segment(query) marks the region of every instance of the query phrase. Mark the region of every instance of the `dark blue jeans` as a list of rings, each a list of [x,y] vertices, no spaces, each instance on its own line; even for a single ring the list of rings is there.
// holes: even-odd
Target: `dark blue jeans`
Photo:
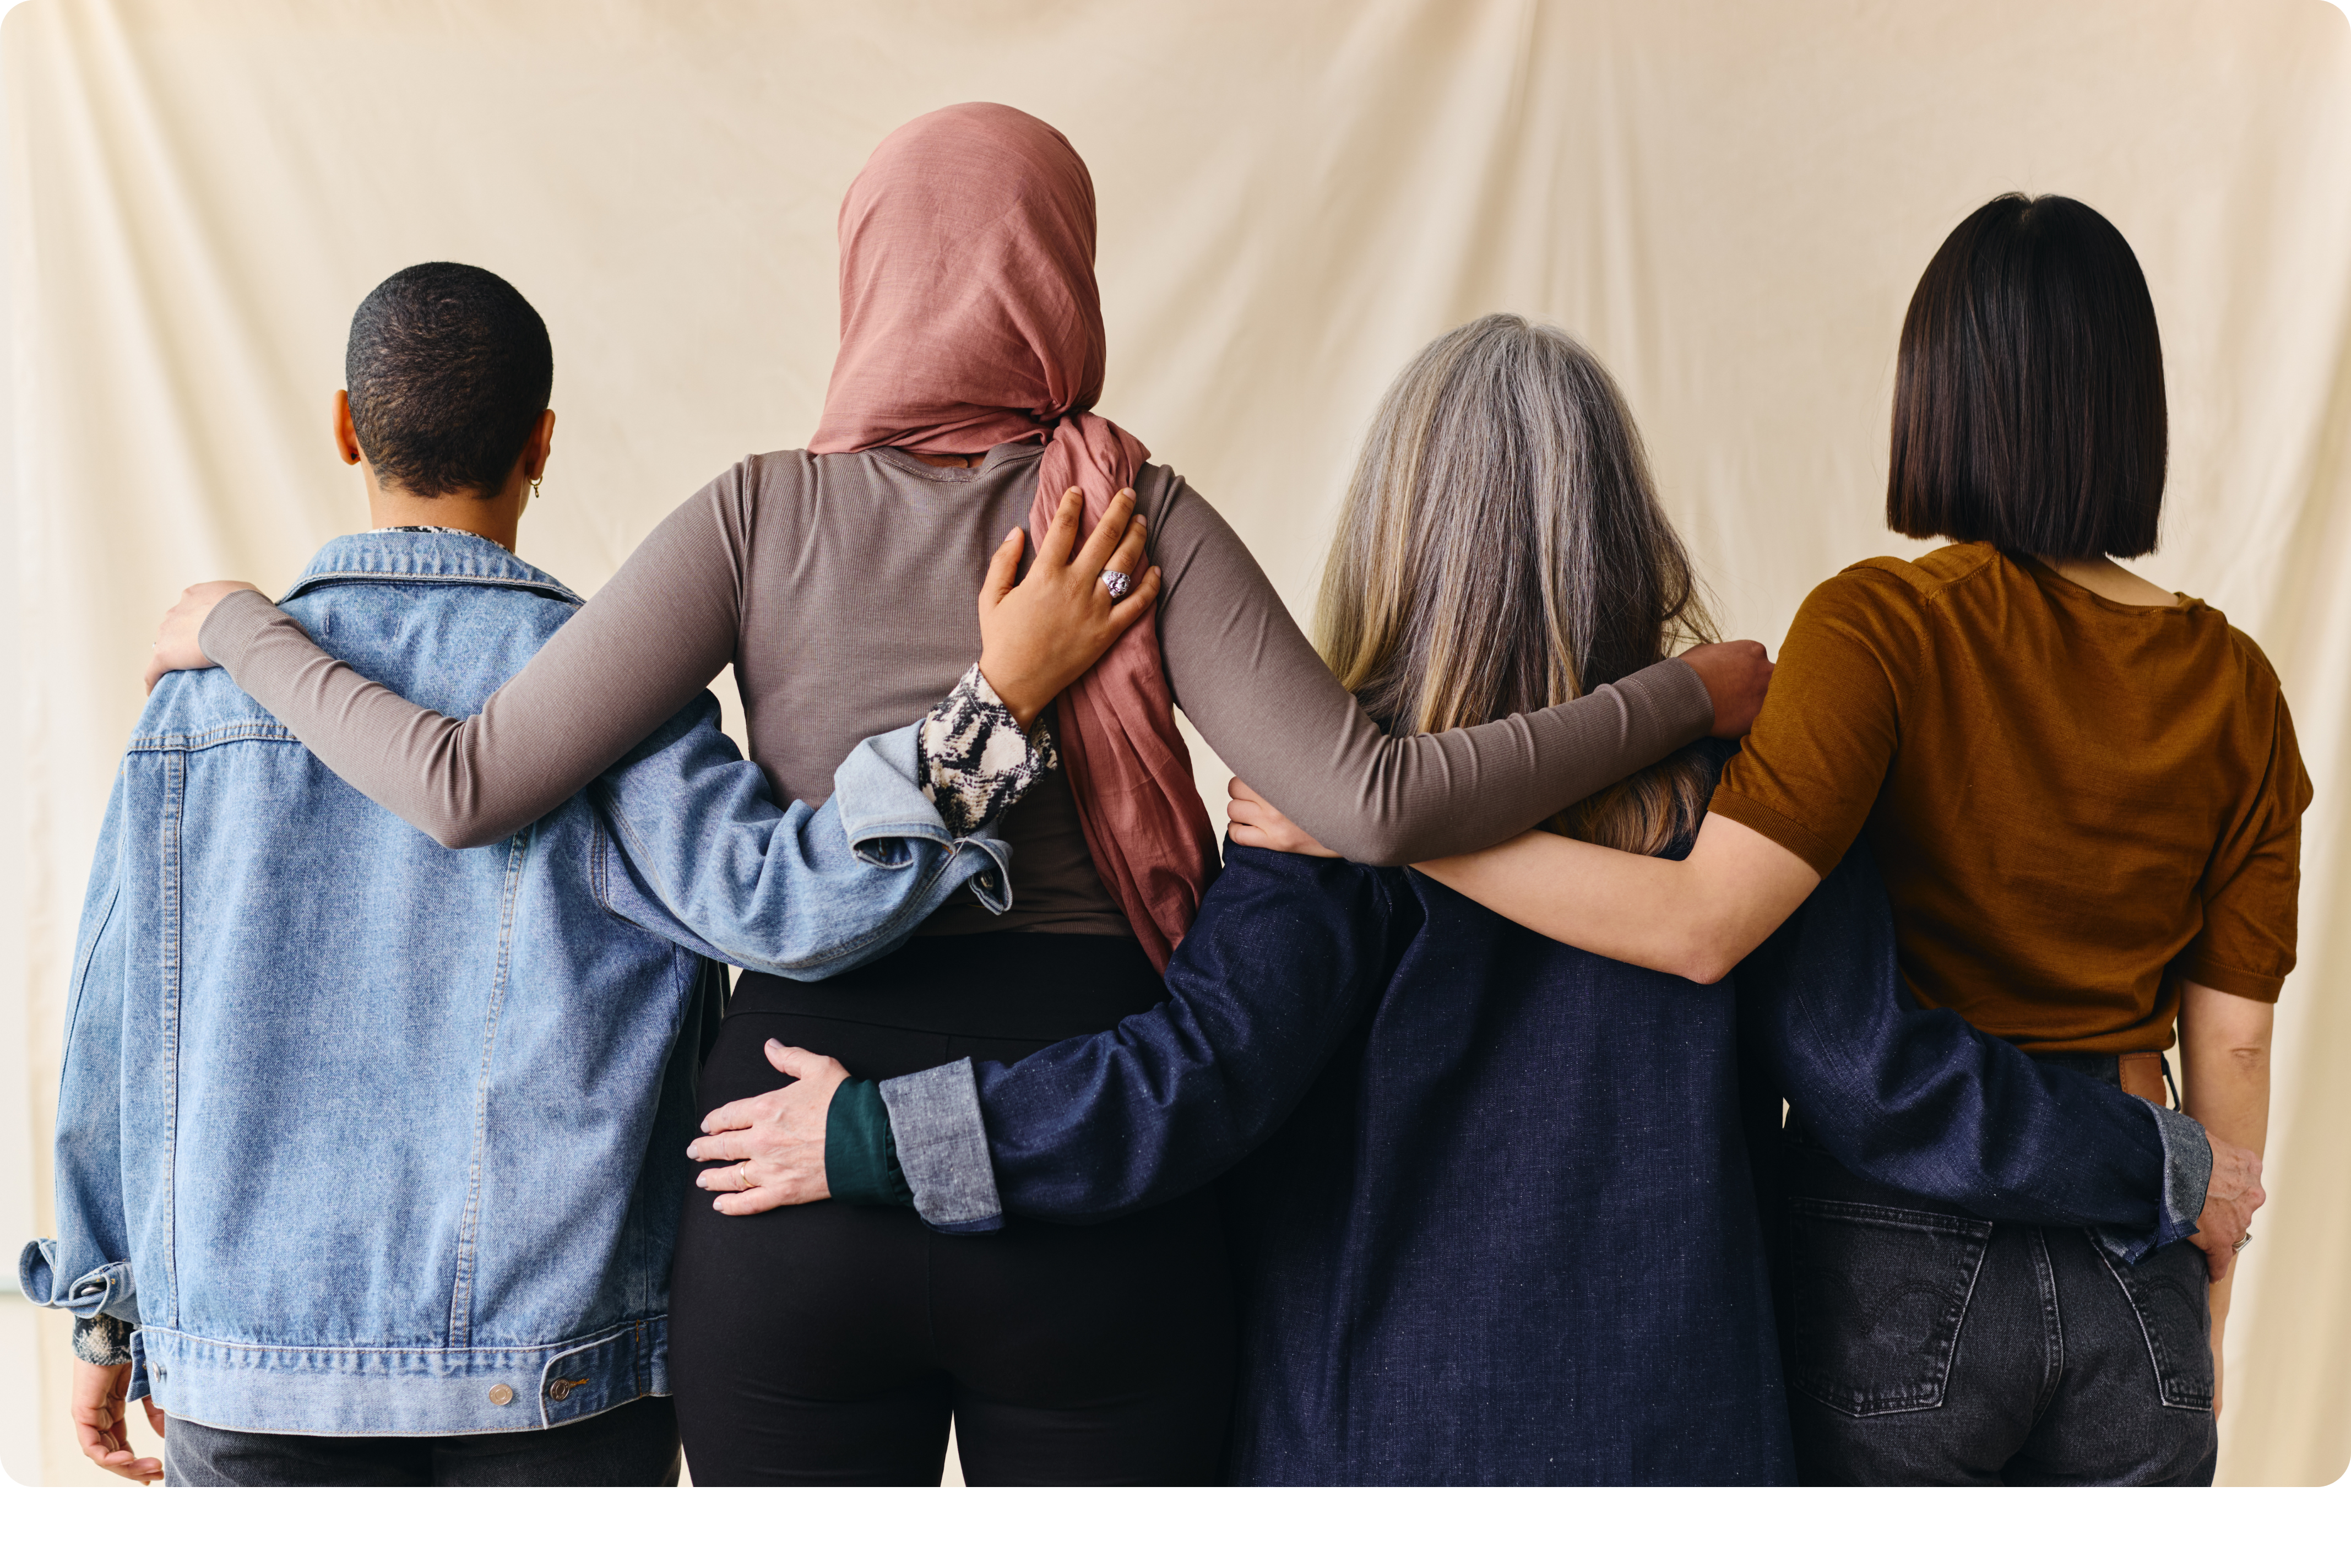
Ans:
[[[1857,1176],[1792,1127],[1787,1134],[1782,1334],[1799,1479],[1812,1485],[2210,1485],[2217,1456],[2204,1254],[2184,1240],[2156,1249],[2133,1267],[2115,1261],[2082,1230],[1997,1223]]]
[[[530,1486],[542,1487],[676,1486],[681,1476],[681,1454],[673,1399],[643,1396],[586,1420],[548,1429],[434,1437],[357,1437],[238,1432],[209,1427],[175,1416],[167,1417],[165,1464],[167,1487]]]

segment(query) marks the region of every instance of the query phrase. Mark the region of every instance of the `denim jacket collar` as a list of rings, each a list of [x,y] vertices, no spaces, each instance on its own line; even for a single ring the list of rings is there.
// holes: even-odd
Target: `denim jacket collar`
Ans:
[[[584,601],[558,580],[485,537],[455,531],[420,532],[383,529],[340,536],[323,546],[280,602],[287,601],[314,589],[342,582],[419,579],[473,586],[517,588],[576,606]]]

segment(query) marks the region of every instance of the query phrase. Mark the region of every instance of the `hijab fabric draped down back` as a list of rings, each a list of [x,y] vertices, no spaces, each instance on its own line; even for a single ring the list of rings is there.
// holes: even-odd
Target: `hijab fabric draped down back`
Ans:
[[[889,445],[920,453],[967,453],[1013,441],[1045,444],[1029,531],[1040,541],[1067,488],[1081,488],[1088,532],[1150,455],[1132,434],[1091,411],[1104,381],[1106,340],[1093,267],[1097,214],[1090,173],[1068,141],[1043,121],[1000,104],[969,103],[940,110],[904,124],[879,145],[848,191],[840,214],[841,342],[812,454],[850,453]],[[1158,648],[1155,612],[1146,615],[1057,703],[1057,729],[1092,862],[1156,966],[1162,968],[1190,923],[1216,863],[1214,833],[1195,785]]]

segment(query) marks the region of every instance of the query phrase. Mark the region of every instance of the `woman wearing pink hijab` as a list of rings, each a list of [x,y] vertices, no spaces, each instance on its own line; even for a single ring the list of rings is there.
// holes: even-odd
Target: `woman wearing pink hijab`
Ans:
[[[1227,1427],[1234,1335],[1223,1233],[1210,1193],[1092,1227],[1006,1221],[934,1178],[919,1212],[862,1190],[797,1207],[735,1134],[771,1113],[778,1041],[841,1059],[853,1075],[826,1113],[832,1146],[868,1142],[903,1105],[893,1081],[966,1058],[1008,1061],[1166,1000],[1159,977],[1217,862],[1173,710],[1180,706],[1219,756],[1322,842],[1355,860],[1390,865],[1482,848],[1709,733],[1738,734],[1753,716],[1769,670],[1753,643],[1704,647],[1557,706],[1472,728],[1390,738],[1320,661],[1246,549],[1212,508],[1132,435],[1095,413],[1107,354],[1093,267],[1096,207],[1086,167],[1059,131],[1009,107],[967,103],[921,117],[885,138],[850,189],[840,214],[841,342],[820,427],[806,449],[747,457],[684,504],[481,714],[459,722],[414,706],[329,659],[257,593],[196,593],[174,616],[202,629],[202,647],[348,781],[449,845],[496,842],[581,788],[732,663],[757,758],[780,797],[812,799],[860,738],[919,718],[962,670],[963,715],[925,745],[1029,751],[1045,772],[996,830],[1016,848],[1011,909],[951,903],[909,945],[858,971],[812,985],[745,972],[701,1069],[705,1168],[681,1218],[667,1336],[647,1375],[673,1385],[696,1484],[935,1482],[952,1416],[969,1481],[1175,1483],[1212,1479]],[[1052,709],[988,687],[982,622],[1008,582],[1015,544],[1040,531],[1075,489],[1089,526],[1148,517],[1153,578],[1105,572],[1108,595],[1157,586],[1157,602]],[[970,1168],[976,1151],[898,1139],[898,1157],[931,1175]],[[969,1068],[925,1077],[923,1094],[971,1094]],[[941,802],[977,822],[991,802]]]

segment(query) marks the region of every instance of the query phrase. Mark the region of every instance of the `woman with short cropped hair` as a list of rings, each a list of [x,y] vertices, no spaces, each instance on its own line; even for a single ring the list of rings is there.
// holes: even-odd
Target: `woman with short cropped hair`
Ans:
[[[1887,515],[1895,532],[1957,541],[1916,560],[1870,559],[1816,588],[1792,623],[1762,717],[1723,776],[1691,854],[1677,863],[1542,833],[1421,868],[1493,910],[1562,941],[1701,982],[1719,978],[1778,925],[1859,840],[1873,847],[1893,901],[1902,974],[1918,998],[2043,1055],[2159,1102],[2175,1023],[2185,1069],[2183,1108],[2216,1139],[2261,1149],[2273,1004],[2294,962],[2299,820],[2312,795],[2278,679],[2255,643],[2203,601],[2162,591],[2114,562],[2154,549],[2166,464],[2166,409],[2156,313],[2136,257],[2115,226],[2081,202],[2008,194],[1960,223],[1926,269],[1902,329]],[[1847,1483],[2206,1484],[2212,1476],[2228,1258],[2174,1244],[2125,1267],[2081,1231],[2001,1224],[1862,1179],[1817,1147],[1801,1099],[1791,1116],[1787,1339],[1800,1468],[1807,1480]]]

